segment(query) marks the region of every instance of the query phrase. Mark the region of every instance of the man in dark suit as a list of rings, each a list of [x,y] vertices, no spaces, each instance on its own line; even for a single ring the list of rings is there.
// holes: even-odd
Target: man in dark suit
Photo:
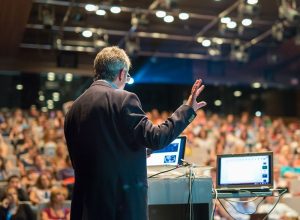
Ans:
[[[186,104],[181,106],[163,123],[157,126],[153,125],[145,115],[138,98],[135,94],[123,90],[129,78],[128,73],[131,63],[125,52],[117,47],[107,47],[98,53],[94,61],[95,81],[73,104],[66,116],[65,125],[65,135],[69,152],[75,172],[75,183],[72,200],[71,215],[71,220],[147,220],[147,185],[146,162],[146,148],[157,149],[164,147],[176,138],[194,118],[196,110],[206,105],[204,101],[197,103],[196,99],[204,88],[201,84],[201,80],[197,80],[193,86],[190,96]]]

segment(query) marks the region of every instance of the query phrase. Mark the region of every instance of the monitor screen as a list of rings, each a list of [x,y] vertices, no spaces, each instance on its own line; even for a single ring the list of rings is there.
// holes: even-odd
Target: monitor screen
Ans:
[[[153,151],[148,157],[147,160],[147,166],[162,166],[173,165],[175,166],[181,164],[184,157],[185,147],[186,141],[186,137],[182,136],[180,136],[173,141],[168,145],[162,149]]]
[[[273,186],[273,161],[272,152],[265,152],[261,153],[253,153],[237,154],[217,155],[217,188],[228,187],[248,188],[268,186],[270,187]]]

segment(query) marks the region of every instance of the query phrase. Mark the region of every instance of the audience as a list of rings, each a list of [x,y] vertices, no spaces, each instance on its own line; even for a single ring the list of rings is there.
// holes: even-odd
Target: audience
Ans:
[[[13,187],[8,187],[5,193],[4,199],[2,201],[0,208],[0,219],[4,219],[3,220],[8,219],[15,220],[13,219],[31,220],[35,220],[36,216],[28,204],[20,204],[19,202],[17,190]]]
[[[63,203],[67,200],[66,199],[68,196],[67,190],[64,188],[60,187],[58,188],[53,188],[51,191],[50,202],[49,202],[47,207],[42,210],[41,216],[41,220],[52,220],[56,219],[63,220],[70,220],[70,208],[66,208]]]
[[[45,113],[32,106],[28,111],[18,109],[11,111],[7,109],[0,112],[0,181],[8,181],[8,186],[0,188],[0,200],[4,195],[7,189],[14,188],[18,195],[18,201],[29,201],[34,205],[47,202],[53,203],[49,195],[53,185],[60,185],[67,188],[71,194],[74,181],[74,174],[68,154],[63,132],[64,114],[68,109],[66,105],[63,112],[59,110]],[[230,114],[225,116],[214,114],[208,114],[200,109],[196,118],[183,133],[187,138],[187,145],[185,159],[197,165],[203,165],[215,167],[216,154],[273,151],[274,155],[274,175],[276,187],[288,187],[291,180],[300,179],[300,125],[299,120],[285,120],[281,118],[272,118],[268,116],[252,117],[246,112],[239,115]],[[146,114],[155,124],[165,120],[172,113],[164,111],[160,113],[156,108]],[[11,158],[16,158],[16,163],[12,163]],[[7,209],[2,207],[2,211]]]

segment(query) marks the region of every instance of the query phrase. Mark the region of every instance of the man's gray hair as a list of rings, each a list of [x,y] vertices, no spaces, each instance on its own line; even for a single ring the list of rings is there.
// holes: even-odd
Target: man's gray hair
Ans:
[[[102,79],[110,81],[114,81],[119,73],[121,69],[126,68],[128,71],[131,66],[131,63],[129,58],[124,50],[116,46],[111,46],[113,47],[107,47],[103,49],[97,54],[95,59],[94,62],[94,67],[95,75],[94,80]]]

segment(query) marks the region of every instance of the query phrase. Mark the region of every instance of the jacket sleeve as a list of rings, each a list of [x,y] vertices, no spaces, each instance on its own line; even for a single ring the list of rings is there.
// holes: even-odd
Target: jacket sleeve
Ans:
[[[192,121],[195,118],[196,114],[190,106],[186,105],[181,105],[166,121],[159,125],[155,125],[146,117],[145,113],[142,109],[141,104],[137,96],[133,93],[129,93],[123,102],[121,114],[122,120],[127,129],[129,133],[139,145],[153,149],[158,149],[163,147],[167,145],[175,139]]]

